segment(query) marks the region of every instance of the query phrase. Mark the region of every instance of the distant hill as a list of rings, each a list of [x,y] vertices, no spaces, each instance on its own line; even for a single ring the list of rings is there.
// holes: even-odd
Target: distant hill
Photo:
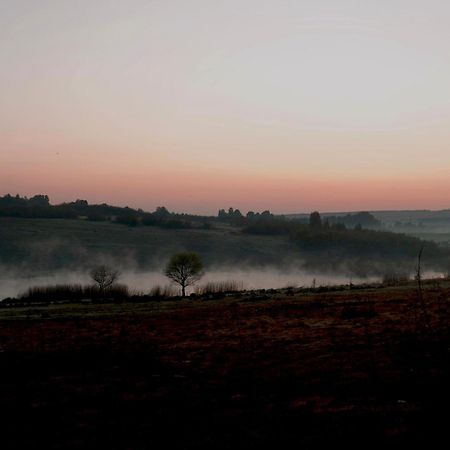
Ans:
[[[370,211],[366,213],[344,212],[329,212],[321,213],[322,218],[333,223],[342,223],[348,226],[354,225],[362,218],[361,214],[365,215],[370,214],[377,222],[360,221],[361,225],[366,228],[383,229],[389,230],[395,232],[405,233],[420,236],[427,236],[427,238],[434,238],[429,234],[448,234],[450,239],[450,209],[433,211],[431,210],[410,210],[388,211]],[[309,214],[299,213],[301,214],[289,214],[284,217],[293,220],[308,221]]]
[[[255,268],[269,266],[281,271],[294,269],[315,272],[360,276],[414,273],[418,252],[424,242],[411,236],[380,231],[347,229],[338,227],[313,229],[306,225],[286,220],[257,222],[247,227],[231,225],[225,222],[217,222],[213,228],[168,228],[152,226],[121,226],[107,221],[97,222],[85,220],[10,218],[0,218],[0,276],[10,273],[29,275],[59,271],[84,272],[93,265],[107,262],[125,270],[160,270],[171,254],[181,251],[193,251],[201,256],[207,267]],[[446,273],[449,266],[449,251],[427,241],[424,256],[425,269]]]
[[[430,241],[434,238],[423,232],[430,228],[390,221],[387,229],[381,218],[420,217],[422,222],[429,220],[428,226],[437,217],[450,217],[450,212],[418,212],[418,216],[409,215],[403,217],[401,212],[338,214],[312,214],[314,221],[309,215],[277,216],[268,211],[242,213],[237,209],[219,210],[217,216],[202,216],[172,213],[162,206],[151,212],[125,207],[118,207],[105,204],[91,205],[84,199],[52,206],[47,195],[39,195],[29,198],[7,195],[0,197],[0,267],[21,268],[28,271],[88,267],[95,261],[112,260],[121,265],[128,261],[136,268],[159,267],[170,254],[184,250],[198,252],[208,265],[244,265],[259,266],[270,265],[282,268],[292,266],[314,271],[339,271],[360,276],[398,272],[412,273],[419,249],[425,245],[425,258],[430,269],[446,273],[450,267],[450,249]],[[436,242],[446,243],[446,235]],[[411,231],[409,236],[402,232],[404,228]],[[419,231],[423,234],[414,236]]]
[[[394,210],[372,211],[367,211],[377,219],[384,223],[393,223],[397,221],[407,221],[436,220],[450,220],[450,209],[443,210]],[[340,217],[358,214],[358,212],[324,212],[320,215],[324,218],[333,217]],[[286,214],[285,217],[291,219],[300,219],[307,220],[309,216],[309,213],[295,213],[291,214]]]

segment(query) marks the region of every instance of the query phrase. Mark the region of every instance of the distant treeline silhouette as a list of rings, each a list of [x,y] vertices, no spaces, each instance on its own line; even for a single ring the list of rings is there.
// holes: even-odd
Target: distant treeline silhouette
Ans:
[[[7,194],[0,198],[0,217],[39,218],[82,219],[92,221],[107,221],[130,226],[157,226],[174,229],[190,228],[194,226],[199,227],[209,227],[204,222],[211,218],[200,216],[170,213],[164,206],[156,208],[154,212],[145,212],[141,209],[135,209],[128,207],[119,207],[106,204],[90,204],[85,200],[77,200],[73,202],[51,205],[47,195],[36,195],[30,198]]]
[[[146,212],[141,209],[113,206],[106,204],[89,204],[87,200],[78,200],[71,202],[51,205],[48,195],[39,194],[29,198],[7,194],[0,198],[0,217],[80,219],[91,221],[107,221],[132,227],[141,226],[157,226],[172,229],[203,228],[207,229],[213,228],[215,223],[227,223],[234,226],[244,227],[245,233],[274,235],[287,234],[297,230],[299,224],[307,224],[308,220],[300,219],[288,219],[281,215],[274,216],[268,209],[260,213],[251,211],[243,215],[239,209],[220,209],[217,216],[209,216],[173,213],[163,206],[157,207],[154,212]],[[314,212],[311,216],[309,224],[332,228],[337,226],[373,228],[377,228],[382,225],[374,216],[367,212],[329,217],[322,223],[319,213]],[[314,224],[314,220],[319,222]]]
[[[449,251],[434,242],[422,240],[416,237],[377,229],[380,223],[368,212],[361,213],[339,217],[329,217],[324,221],[318,212],[312,212],[308,222],[288,220],[282,217],[275,217],[267,215],[252,216],[243,229],[244,233],[260,235],[287,235],[290,240],[312,264],[316,259],[323,266],[327,263],[332,266],[356,258],[364,258],[365,262],[360,267],[369,265],[375,260],[380,260],[384,259],[388,262],[395,262],[399,258],[414,259],[422,246],[426,250],[426,254],[448,266]]]
[[[86,200],[77,200],[72,202],[55,205],[50,204],[48,195],[36,195],[30,198],[10,195],[8,194],[0,198],[0,216],[31,218],[74,218],[83,217],[95,220],[106,220],[113,217],[129,215],[138,212],[128,207],[116,207],[105,204],[95,205],[89,205]]]

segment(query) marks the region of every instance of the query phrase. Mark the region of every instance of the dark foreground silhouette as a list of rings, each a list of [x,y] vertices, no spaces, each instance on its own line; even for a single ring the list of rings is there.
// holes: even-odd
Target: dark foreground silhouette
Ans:
[[[245,295],[214,301],[185,301],[145,304],[79,305],[11,308],[0,311],[0,402],[3,410],[1,448],[178,448],[191,449],[316,448],[320,446],[366,448],[411,448],[431,444],[447,434],[449,390],[448,288],[428,286],[424,293],[425,304],[419,303],[414,288],[373,290],[287,296]]]

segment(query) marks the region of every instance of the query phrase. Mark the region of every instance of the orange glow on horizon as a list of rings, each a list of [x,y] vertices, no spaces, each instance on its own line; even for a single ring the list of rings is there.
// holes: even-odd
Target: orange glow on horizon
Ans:
[[[394,0],[385,3],[325,0],[309,1],[219,1],[195,0],[194,5],[178,0],[111,2],[106,9],[103,1],[58,2],[43,0],[39,2],[6,2],[0,15],[0,192],[27,195],[46,192],[54,203],[82,198],[89,201],[132,206],[149,210],[162,204],[174,211],[215,214],[219,208],[231,206],[247,211],[269,209],[275,213],[391,209],[444,209],[450,207],[450,59],[450,2],[436,1],[424,8],[423,2]]]
[[[410,177],[406,176],[391,178],[383,177],[334,179],[310,177],[261,177],[249,174],[217,174],[175,171],[131,177],[125,174],[98,174],[86,172],[82,177],[77,173],[56,177],[30,170],[18,183],[16,176],[2,179],[0,186],[3,194],[8,193],[32,196],[37,193],[49,194],[53,204],[80,198],[86,199],[91,203],[106,203],[152,210],[157,206],[163,205],[176,212],[207,214],[216,214],[218,209],[232,206],[244,212],[250,210],[259,211],[268,209],[276,213],[296,213],[317,210],[321,212],[402,209],[446,209],[450,207],[448,196],[450,181],[447,177]]]

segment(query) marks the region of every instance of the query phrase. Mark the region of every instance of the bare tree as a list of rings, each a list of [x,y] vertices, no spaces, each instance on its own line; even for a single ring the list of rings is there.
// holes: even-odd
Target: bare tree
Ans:
[[[190,253],[186,252],[184,253],[179,253],[172,256],[165,269],[165,275],[173,281],[181,286],[182,296],[185,297],[186,293],[186,287],[191,286],[203,276],[203,265],[199,256],[195,253]]]
[[[105,265],[101,265],[91,270],[90,275],[92,279],[98,286],[100,293],[104,294],[118,279],[120,275],[120,272],[111,268],[111,267]]]

